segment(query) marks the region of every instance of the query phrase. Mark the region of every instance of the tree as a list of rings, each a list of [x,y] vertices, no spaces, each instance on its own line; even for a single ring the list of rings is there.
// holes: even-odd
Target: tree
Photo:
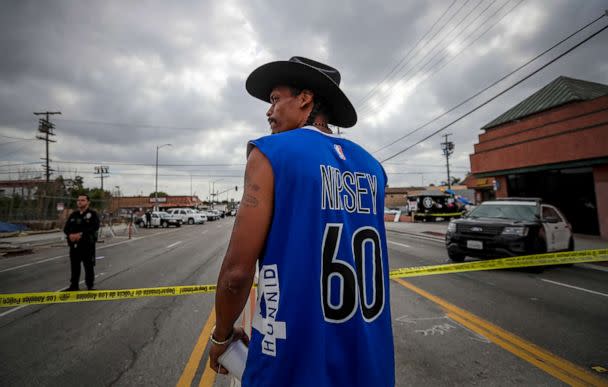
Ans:
[[[161,191],[158,191],[158,197],[163,197],[170,196],[166,193]],[[155,197],[155,192],[151,192],[153,193],[150,193],[149,197]]]
[[[461,183],[462,179],[457,177],[451,177],[451,184],[452,186]],[[441,186],[448,186],[447,181],[443,180],[440,183]]]

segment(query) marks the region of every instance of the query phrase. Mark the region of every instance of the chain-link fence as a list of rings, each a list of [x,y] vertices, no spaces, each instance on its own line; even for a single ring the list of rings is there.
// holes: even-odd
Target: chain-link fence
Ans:
[[[30,198],[26,198],[16,195],[8,197],[0,197],[0,221],[10,223],[34,224],[38,222],[53,223],[44,227],[44,228],[61,226],[65,221],[71,212],[76,209],[76,199],[69,196],[36,195],[36,197]],[[98,211],[102,215],[109,206],[110,199],[91,199],[90,207]]]

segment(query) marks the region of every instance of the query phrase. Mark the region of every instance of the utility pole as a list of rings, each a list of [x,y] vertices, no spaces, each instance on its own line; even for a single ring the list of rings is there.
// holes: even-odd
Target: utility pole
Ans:
[[[158,211],[159,210],[158,205],[158,152],[160,148],[167,146],[171,146],[173,145],[169,143],[158,146],[157,144],[156,149],[156,167],[155,180],[155,184],[154,199],[155,197],[154,204],[154,211]]]
[[[454,143],[450,141],[448,141],[448,137],[452,134],[451,133],[445,134],[443,136],[445,140],[441,145],[442,150],[446,158],[447,176],[447,181],[448,189],[452,190],[451,189],[451,181],[449,165],[449,156],[453,153],[454,149]]]
[[[104,187],[103,185],[103,181],[104,177],[109,177],[109,168],[110,167],[101,165],[99,166],[95,166],[94,168],[95,172],[94,173],[98,175],[100,175],[101,183],[101,189],[103,192]]]
[[[49,142],[57,142],[49,138],[49,136],[55,136],[55,133],[53,133],[54,125],[50,121],[49,116],[52,115],[61,114],[61,112],[51,112],[47,111],[45,112],[34,112],[33,114],[38,116],[40,115],[44,115],[47,117],[39,119],[39,124],[38,131],[45,135],[37,135],[36,138],[45,141],[46,145],[46,157],[41,160],[45,160],[45,164],[42,165],[45,170],[46,180],[47,185],[50,181],[50,175],[52,170],[49,164],[50,161],[49,156]]]

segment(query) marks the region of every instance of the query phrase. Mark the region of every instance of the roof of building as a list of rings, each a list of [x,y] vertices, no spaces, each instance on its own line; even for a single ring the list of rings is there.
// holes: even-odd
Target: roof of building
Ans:
[[[165,197],[158,197],[159,201],[158,206],[163,208],[178,207],[193,207],[203,203],[197,196],[167,196]],[[146,208],[154,206],[154,197],[144,196],[123,196],[121,197],[113,197],[112,199],[116,206],[125,208],[132,207],[139,207]]]
[[[522,118],[572,102],[589,100],[608,95],[608,85],[560,76],[545,86],[492,121],[481,128],[483,130],[492,128],[502,124],[518,120]]]
[[[387,187],[385,190],[385,195],[388,194],[407,194],[408,191],[414,190],[418,190],[425,189],[422,187]]]
[[[418,197],[427,196],[442,197],[446,197],[451,196],[446,193],[442,191],[438,190],[423,190],[419,191],[413,191],[408,193],[408,197]]]

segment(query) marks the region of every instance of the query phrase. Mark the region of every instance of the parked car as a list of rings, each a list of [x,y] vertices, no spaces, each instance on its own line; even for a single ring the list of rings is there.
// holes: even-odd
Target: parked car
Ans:
[[[149,225],[146,224],[146,219],[145,214],[135,220],[135,224],[141,227],[161,227],[166,228],[170,226],[181,227],[182,222],[178,216],[174,216],[162,211],[155,211],[151,213],[151,224]]]
[[[194,210],[189,208],[179,208],[175,209],[171,209],[167,211],[169,214],[177,216],[182,220],[182,223],[187,223],[191,225],[196,223],[197,224],[204,224],[207,219],[205,216]]]
[[[455,262],[463,262],[466,256],[481,258],[493,258],[515,256],[558,251],[574,251],[574,241],[570,224],[558,209],[535,198],[505,198],[492,201],[487,201],[476,207],[464,218],[453,220],[449,223],[446,235],[446,246],[449,258]]]
[[[212,209],[205,211],[207,218],[210,221],[214,221],[220,219],[220,214],[214,210],[210,210]]]

